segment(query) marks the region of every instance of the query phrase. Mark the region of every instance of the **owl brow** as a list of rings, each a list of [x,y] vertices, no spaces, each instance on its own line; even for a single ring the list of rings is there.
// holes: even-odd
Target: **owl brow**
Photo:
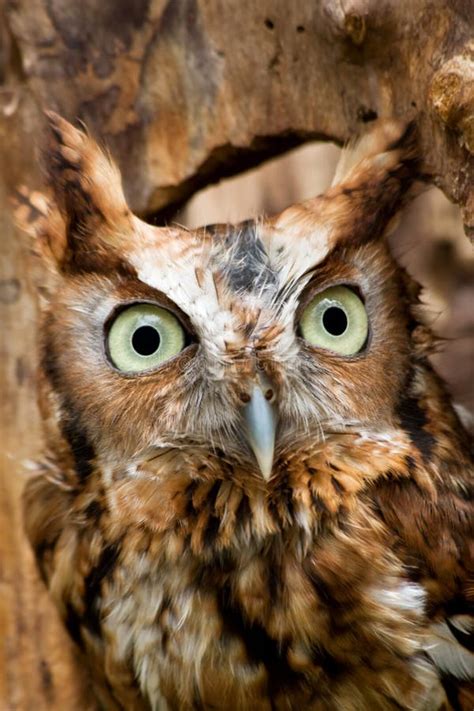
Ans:
[[[144,281],[134,274],[130,274],[120,282],[118,289],[120,296],[120,300],[115,307],[111,316],[115,316],[117,312],[127,306],[138,302],[155,304],[173,313],[187,330],[194,335],[194,329],[190,320],[186,313],[171,299],[163,292]]]
[[[363,303],[365,300],[364,295],[358,281],[357,276],[353,273],[342,274],[336,278],[328,275],[318,279],[319,274],[315,273],[303,287],[299,295],[299,302],[298,311],[302,310],[315,295],[330,287],[343,286],[347,287],[356,293]]]
[[[337,244],[331,248],[322,261],[311,266],[301,274],[282,286],[276,294],[275,300],[286,302],[292,295],[296,294],[299,302],[305,301],[305,295],[312,294],[328,286],[339,285],[347,285],[359,292],[358,279],[359,275],[352,264],[345,259],[343,255],[346,250],[345,246]],[[334,278],[335,262],[338,268],[342,271],[341,278]],[[327,276],[323,273],[327,270]]]

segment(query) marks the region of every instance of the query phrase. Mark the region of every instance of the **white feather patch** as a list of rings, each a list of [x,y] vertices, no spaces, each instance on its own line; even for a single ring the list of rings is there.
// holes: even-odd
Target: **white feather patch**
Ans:
[[[383,606],[398,611],[406,611],[421,614],[424,612],[424,608],[426,596],[424,589],[419,584],[402,581],[396,587],[390,588],[376,588],[371,591],[371,596],[374,601]]]

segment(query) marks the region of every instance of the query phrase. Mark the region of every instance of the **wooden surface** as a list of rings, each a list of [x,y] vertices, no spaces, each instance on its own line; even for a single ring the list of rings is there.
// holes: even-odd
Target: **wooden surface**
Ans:
[[[15,230],[5,206],[8,202],[4,186],[0,181],[0,363],[0,662],[0,711],[80,711],[92,711],[95,707],[89,696],[87,678],[83,677],[72,646],[38,576],[31,552],[24,536],[20,502],[22,489],[29,472],[30,458],[38,457],[41,441],[35,390],[35,362],[36,284],[41,284],[42,278],[29,254],[27,244]],[[0,124],[0,146],[12,140],[12,134]]]
[[[196,190],[224,175],[235,173],[311,138],[343,141],[378,115],[418,116],[427,169],[447,195],[460,205],[467,232],[474,228],[473,28],[474,6],[471,0],[351,0],[340,1],[224,0],[0,0],[0,319],[1,323],[0,488],[0,711],[80,711],[94,708],[80,665],[38,578],[22,530],[20,496],[28,471],[24,461],[39,455],[41,440],[35,397],[35,296],[44,276],[29,254],[27,238],[14,230],[9,214],[8,195],[17,185],[41,186],[36,157],[44,107],[53,108],[69,119],[82,119],[109,147],[123,170],[126,193],[133,209],[149,219],[165,219]]]
[[[81,118],[107,143],[123,169],[127,194],[133,208],[146,215],[181,202],[208,181],[239,170],[311,137],[344,140],[377,115],[418,116],[426,166],[442,189],[464,208],[465,222],[474,228],[472,185],[474,176],[474,128],[473,117],[474,87],[473,0],[291,0],[224,0],[6,0],[6,21],[14,51],[10,61],[16,71],[17,115],[23,111],[21,95],[31,93],[37,105],[55,109],[69,119]],[[35,114],[32,128],[33,138],[39,126],[39,112]]]

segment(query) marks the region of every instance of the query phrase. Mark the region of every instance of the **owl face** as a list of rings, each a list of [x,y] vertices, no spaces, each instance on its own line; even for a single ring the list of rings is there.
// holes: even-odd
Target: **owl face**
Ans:
[[[117,170],[90,139],[59,118],[51,116],[51,147],[45,156],[56,198],[38,232],[43,249],[54,266],[55,286],[44,317],[42,360],[48,398],[53,399],[59,425],[72,445],[75,459],[86,466],[91,450],[104,468],[131,477],[159,471],[164,457],[193,476],[203,468],[221,478],[229,476],[260,482],[277,479],[291,454],[304,451],[307,442],[323,441],[332,435],[354,431],[378,435],[394,427],[393,415],[412,351],[407,298],[402,277],[379,236],[401,202],[408,165],[397,149],[401,130],[390,123],[371,142],[373,158],[346,169],[346,178],[324,195],[273,217],[231,226],[212,226],[195,230],[151,227],[131,214],[124,200]],[[381,154],[380,145],[391,141],[395,149]]]

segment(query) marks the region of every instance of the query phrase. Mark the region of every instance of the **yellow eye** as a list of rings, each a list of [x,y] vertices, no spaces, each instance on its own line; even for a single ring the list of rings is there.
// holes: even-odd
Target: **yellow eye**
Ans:
[[[339,286],[329,288],[316,296],[305,309],[300,320],[301,335],[312,345],[333,351],[346,356],[353,355],[359,352],[366,341],[368,332],[368,319],[364,305],[357,295],[347,287]]]
[[[122,371],[135,373],[154,368],[180,352],[183,348],[185,343],[185,336],[184,331],[177,318],[167,310],[150,304],[137,304],[126,309],[119,314],[113,322],[108,333],[108,351],[113,364]]]

